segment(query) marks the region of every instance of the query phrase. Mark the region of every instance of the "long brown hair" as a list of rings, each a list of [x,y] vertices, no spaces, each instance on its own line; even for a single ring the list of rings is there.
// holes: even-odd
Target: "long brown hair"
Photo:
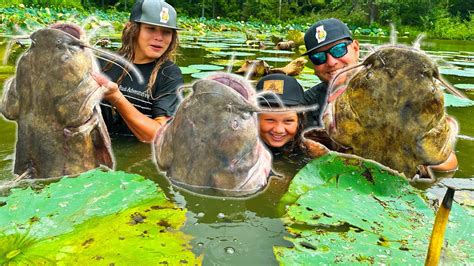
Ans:
[[[118,54],[126,58],[128,61],[133,62],[135,57],[135,50],[137,46],[137,42],[140,31],[140,23],[129,21],[125,26],[122,32],[122,47],[118,50]],[[176,53],[179,43],[178,35],[177,30],[172,29],[173,34],[172,39],[168,48],[161,57],[157,59],[154,67],[147,84],[147,91],[150,97],[153,99],[153,91],[152,91],[158,72],[160,69],[162,64],[168,60],[175,62]],[[123,71],[116,83],[119,84],[122,82],[127,72]],[[109,70],[113,64],[109,63],[103,69],[103,71]]]

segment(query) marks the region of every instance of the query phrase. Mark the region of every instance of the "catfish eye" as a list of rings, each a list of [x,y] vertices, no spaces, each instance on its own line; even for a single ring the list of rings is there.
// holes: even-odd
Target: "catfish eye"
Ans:
[[[65,61],[69,60],[70,56],[68,54],[64,54],[61,56],[61,60],[64,61]]]
[[[248,112],[242,112],[244,113],[240,113],[242,114],[240,115],[242,119],[247,120],[251,117],[251,114]]]

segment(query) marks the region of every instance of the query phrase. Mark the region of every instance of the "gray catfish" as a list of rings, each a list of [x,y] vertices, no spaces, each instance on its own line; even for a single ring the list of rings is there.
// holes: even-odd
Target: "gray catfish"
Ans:
[[[193,92],[179,106],[173,121],[162,128],[154,141],[154,156],[160,169],[166,172],[170,181],[177,186],[194,192],[216,196],[246,196],[251,195],[266,187],[267,181],[271,167],[271,156],[259,138],[256,114],[257,108],[254,89],[246,80],[239,76],[226,73],[219,73],[205,79],[199,80],[193,84]]]
[[[2,114],[8,119],[17,121],[17,135],[14,173],[21,175],[25,174],[31,178],[46,178],[77,174],[97,167],[101,164],[113,168],[114,163],[109,136],[98,105],[103,95],[103,90],[90,75],[92,71],[98,69],[94,55],[77,36],[73,36],[65,31],[52,28],[37,30],[30,37],[32,46],[18,59],[16,75],[5,84],[1,107]],[[80,32],[80,28],[69,26],[69,33]]]
[[[363,67],[353,76],[346,89],[338,90],[329,97],[329,103],[323,118],[326,129],[331,139],[349,149],[355,154],[365,158],[372,159],[404,174],[409,178],[414,177],[418,165],[427,165],[438,164],[446,160],[454,147],[457,130],[457,125],[454,119],[448,118],[445,112],[443,92],[437,84],[437,80],[442,81],[435,63],[422,51],[409,47],[397,45],[381,47],[367,57],[362,63]]]

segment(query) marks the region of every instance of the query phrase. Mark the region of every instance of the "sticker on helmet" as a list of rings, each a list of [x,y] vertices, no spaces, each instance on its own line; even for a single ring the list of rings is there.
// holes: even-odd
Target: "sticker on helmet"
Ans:
[[[284,80],[265,80],[263,84],[263,91],[267,91],[272,92],[276,94],[283,94],[284,86]]]
[[[163,7],[160,14],[160,22],[163,23],[168,23],[169,19],[170,15],[169,17],[169,9],[167,7]]]
[[[318,42],[319,43],[323,42],[326,39],[327,33],[324,28],[324,25],[322,25],[316,28],[316,38]]]

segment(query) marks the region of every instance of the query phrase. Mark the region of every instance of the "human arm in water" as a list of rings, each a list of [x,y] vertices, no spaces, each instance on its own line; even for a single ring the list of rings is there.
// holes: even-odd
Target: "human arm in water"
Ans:
[[[143,142],[152,142],[157,132],[171,117],[163,116],[159,116],[153,119],[148,117],[135,108],[124,96],[118,87],[117,83],[111,81],[103,75],[98,73],[92,73],[93,77],[99,85],[105,87],[106,91],[103,98],[112,104],[120,114],[130,130],[137,138],[139,140]]]

